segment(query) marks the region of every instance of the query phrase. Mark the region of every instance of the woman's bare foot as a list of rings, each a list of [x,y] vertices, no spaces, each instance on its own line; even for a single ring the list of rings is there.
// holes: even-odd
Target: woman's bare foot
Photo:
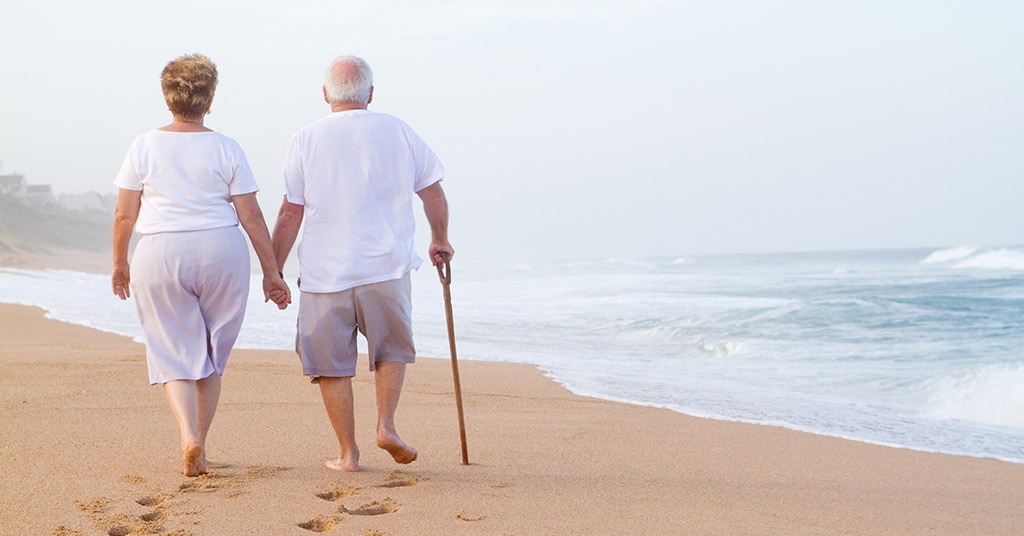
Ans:
[[[207,473],[207,468],[203,453],[203,449],[197,440],[194,439],[189,441],[183,451],[183,472],[185,476],[193,477]]]
[[[398,464],[408,464],[417,459],[418,451],[405,443],[396,434],[379,431],[377,438],[377,445],[389,453]]]
[[[324,464],[327,468],[337,471],[344,472],[359,472],[358,461],[358,456],[353,460],[343,458],[339,456],[338,458],[325,461]]]

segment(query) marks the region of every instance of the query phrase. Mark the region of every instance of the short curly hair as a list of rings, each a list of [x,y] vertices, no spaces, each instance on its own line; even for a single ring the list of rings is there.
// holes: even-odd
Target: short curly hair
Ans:
[[[213,98],[218,79],[217,67],[209,58],[200,54],[187,54],[170,61],[164,68],[161,74],[161,84],[164,97],[169,109],[175,117],[187,120],[199,119],[205,114]]]

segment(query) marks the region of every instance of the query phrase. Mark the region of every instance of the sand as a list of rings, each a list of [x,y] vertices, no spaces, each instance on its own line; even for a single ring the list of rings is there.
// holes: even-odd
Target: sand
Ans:
[[[45,319],[40,308],[0,304],[0,472],[0,535],[60,535],[308,535],[315,532],[340,535],[771,534],[786,535],[881,534],[1018,535],[1024,533],[1024,465],[890,448],[768,427],[694,418],[669,411],[574,396],[530,365],[461,361],[471,466],[462,465],[449,360],[421,358],[410,368],[397,422],[404,439],[419,449],[419,460],[401,467],[374,445],[373,378],[362,363],[354,385],[362,472],[348,475],[327,470],[321,463],[338,452],[317,388],[301,375],[295,354],[284,351],[234,350],[224,378],[222,400],[208,443],[210,460],[219,463],[203,478],[182,477],[177,428],[160,388],[148,386],[143,346],[119,336]]]

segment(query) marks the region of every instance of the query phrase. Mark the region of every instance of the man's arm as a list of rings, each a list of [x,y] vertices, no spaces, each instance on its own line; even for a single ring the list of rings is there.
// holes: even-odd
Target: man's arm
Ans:
[[[278,265],[278,271],[282,272],[287,257],[290,253],[296,239],[304,214],[304,206],[290,203],[285,195],[282,202],[272,236],[273,249]]]
[[[439,181],[435,183],[417,192],[423,203],[424,210],[431,229],[432,239],[429,251],[429,256],[433,266],[451,260],[454,255],[454,250],[448,240],[448,226],[449,214],[447,200]]]

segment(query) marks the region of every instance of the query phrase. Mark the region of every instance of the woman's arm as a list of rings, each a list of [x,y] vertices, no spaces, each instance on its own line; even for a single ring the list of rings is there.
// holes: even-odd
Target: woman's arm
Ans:
[[[128,250],[132,232],[138,217],[141,204],[142,191],[120,189],[116,205],[112,231],[113,253],[112,290],[115,295],[124,300],[130,297],[130,267],[128,259]]]
[[[291,301],[289,288],[279,273],[277,261],[274,252],[269,231],[254,192],[252,193],[232,196],[232,200],[241,225],[248,235],[259,260],[264,277],[263,284],[265,301],[273,301],[281,309],[285,309]]]

